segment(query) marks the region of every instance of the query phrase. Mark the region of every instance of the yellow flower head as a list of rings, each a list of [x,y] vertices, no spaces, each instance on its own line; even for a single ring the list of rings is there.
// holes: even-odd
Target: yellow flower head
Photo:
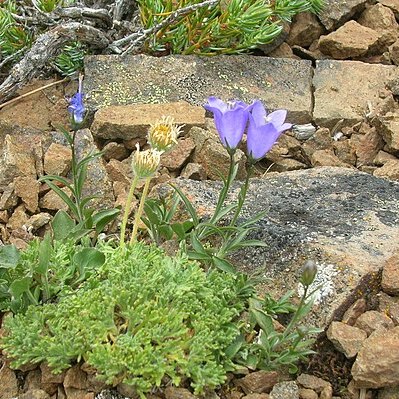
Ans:
[[[163,116],[159,121],[151,125],[149,129],[148,136],[148,141],[151,147],[159,151],[164,152],[170,150],[177,142],[177,138],[180,133],[181,127],[177,127],[174,123],[174,119],[168,115],[167,117]]]
[[[152,176],[156,172],[159,165],[160,161],[161,152],[157,150],[152,148],[144,151],[140,151],[139,144],[136,145],[137,150],[134,154],[132,164],[133,171],[136,176],[140,178],[147,178]]]

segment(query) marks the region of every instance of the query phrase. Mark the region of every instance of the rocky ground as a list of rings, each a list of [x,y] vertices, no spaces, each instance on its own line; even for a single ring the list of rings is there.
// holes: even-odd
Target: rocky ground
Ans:
[[[270,207],[270,217],[257,234],[271,245],[266,254],[243,253],[236,265],[244,270],[257,259],[263,259],[257,267],[269,266],[266,270],[282,291],[295,285],[298,269],[306,258],[316,258],[325,290],[311,320],[325,328],[316,345],[318,354],[302,368],[303,372],[294,382],[277,373],[243,371],[242,375],[231,376],[231,381],[207,398],[236,399],[264,399],[399,398],[399,212],[398,208],[399,190],[399,79],[398,0],[329,2],[320,18],[307,14],[298,15],[275,46],[266,46],[261,50],[270,56],[221,56],[216,58],[132,56],[117,62],[110,56],[91,56],[86,60],[84,85],[90,113],[87,127],[78,134],[78,149],[81,154],[97,148],[104,150],[104,157],[90,166],[87,192],[100,195],[102,205],[111,206],[124,204],[131,177],[131,156],[137,142],[144,146],[148,126],[162,115],[173,115],[177,123],[185,125],[177,147],[164,157],[154,185],[180,176],[190,180],[182,185],[197,198],[198,207],[205,213],[212,205],[211,193],[218,190],[217,175],[227,169],[228,155],[220,144],[212,122],[200,106],[209,95],[246,100],[261,98],[270,109],[286,108],[294,128],[282,136],[255,173],[261,179],[250,187],[254,198],[243,212],[256,212],[256,203]],[[54,213],[66,207],[47,186],[37,182],[37,177],[46,174],[69,175],[72,155],[56,126],[68,124],[65,97],[75,92],[75,85],[70,84],[46,89],[0,110],[0,235],[2,241],[23,248],[33,236],[44,234]],[[0,398],[97,398],[118,397],[115,392],[102,391],[105,387],[95,382],[88,367],[76,365],[61,376],[53,376],[46,367],[13,372],[4,360],[0,373]],[[187,389],[170,387],[148,398],[195,398]],[[245,154],[238,150],[240,161],[239,178],[245,178]],[[135,397],[127,386],[117,386],[121,395]],[[39,81],[26,88],[25,92],[49,82]],[[113,225],[110,235],[118,228]]]

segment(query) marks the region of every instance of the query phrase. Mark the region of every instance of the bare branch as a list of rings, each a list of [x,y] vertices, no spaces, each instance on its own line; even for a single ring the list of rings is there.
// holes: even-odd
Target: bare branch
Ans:
[[[16,91],[38,74],[49,61],[58,54],[63,45],[70,41],[79,41],[88,43],[93,47],[103,49],[107,47],[109,42],[103,32],[90,26],[75,22],[60,25],[45,33],[38,37],[32,48],[28,51],[20,62],[13,67],[9,75],[6,79],[0,86],[0,101],[8,100]]]
[[[166,18],[161,22],[151,28],[147,29],[142,29],[136,32],[121,39],[115,41],[110,44],[109,47],[114,52],[124,55],[134,52],[138,51],[142,45],[150,36],[154,35],[162,29],[168,25],[174,22],[181,17],[186,15],[193,11],[203,7],[209,7],[213,6],[217,4],[219,0],[205,0],[203,2],[187,6],[174,11]],[[125,45],[130,43],[128,47],[122,51],[120,47]]]
[[[94,9],[86,7],[82,8],[78,7],[60,7],[53,11],[52,16],[75,19],[78,18],[84,19],[82,18],[98,19],[104,22],[108,27],[112,26],[112,19],[109,13],[106,9]]]

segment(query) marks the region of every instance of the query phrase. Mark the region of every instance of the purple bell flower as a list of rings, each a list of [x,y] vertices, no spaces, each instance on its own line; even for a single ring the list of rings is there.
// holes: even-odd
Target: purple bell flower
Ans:
[[[256,161],[264,157],[266,154],[272,147],[282,133],[292,127],[293,124],[285,123],[285,119],[287,114],[287,110],[277,110],[269,114],[268,115],[262,103],[258,99],[252,107],[251,113],[249,115],[249,125],[247,133],[247,149],[248,155],[252,161]]]
[[[204,105],[205,109],[213,113],[214,117],[215,125],[223,145],[225,147],[229,150],[234,150],[240,142],[242,138],[248,121],[249,111],[252,107],[252,104],[248,105],[241,101],[234,101],[226,103],[219,99],[213,96],[208,98],[208,103]]]
[[[84,118],[85,108],[83,103],[83,99],[84,95],[82,91],[82,77],[80,77],[79,80],[79,87],[78,92],[68,99],[69,106],[68,107],[68,111],[71,115],[72,121],[75,125],[79,125],[83,122]]]

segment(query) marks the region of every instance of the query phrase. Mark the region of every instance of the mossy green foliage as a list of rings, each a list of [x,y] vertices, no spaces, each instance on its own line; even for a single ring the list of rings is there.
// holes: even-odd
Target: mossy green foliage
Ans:
[[[319,12],[323,4],[323,0],[220,0],[214,6],[202,7],[180,18],[164,27],[157,34],[148,44],[147,51],[158,52],[169,52],[177,54],[199,54],[203,55],[224,54],[235,54],[255,48],[261,44],[267,44],[273,41],[283,30],[282,22],[291,20],[294,15],[306,11]],[[173,12],[184,7],[202,2],[204,0],[139,0],[141,21],[144,27],[149,28],[161,22]]]
[[[131,247],[123,249],[116,249],[104,244],[99,248],[106,256],[106,262],[78,290],[59,296],[59,302],[29,307],[26,313],[6,317],[4,323],[5,335],[2,339],[1,346],[15,367],[28,363],[38,363],[45,360],[56,373],[66,368],[73,362],[83,359],[96,369],[100,378],[110,384],[122,382],[133,385],[141,395],[155,386],[159,386],[166,375],[177,386],[183,376],[190,378],[195,392],[199,393],[206,387],[215,387],[224,381],[227,370],[231,370],[233,365],[225,353],[226,349],[238,336],[238,318],[253,291],[246,288],[246,279],[237,274],[228,274],[215,270],[206,274],[198,264],[181,255],[171,258],[155,247],[138,243]]]
[[[53,240],[47,235],[44,240],[36,239],[30,242],[26,250],[20,251],[13,245],[0,246],[0,311],[10,310],[15,313],[24,312],[30,304],[36,304],[53,300],[60,292],[78,287],[96,268],[104,262],[104,255],[98,250],[80,245],[75,245],[75,240]]]

